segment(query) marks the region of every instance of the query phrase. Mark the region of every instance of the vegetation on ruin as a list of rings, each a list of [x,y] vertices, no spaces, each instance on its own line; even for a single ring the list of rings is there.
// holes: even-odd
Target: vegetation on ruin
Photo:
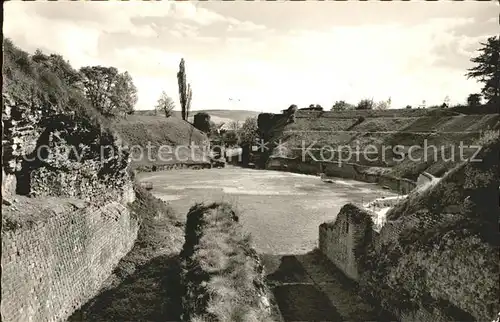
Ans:
[[[104,116],[97,110],[86,100],[85,95],[81,86],[82,76],[77,70],[73,69],[70,65],[62,56],[54,54],[46,55],[39,51],[31,55],[15,46],[10,39],[3,39],[4,62],[2,67],[3,81],[3,88],[2,93],[10,95],[16,98],[28,98],[33,102],[39,102],[39,107],[42,108],[41,113],[48,113],[49,109],[54,108],[58,113],[72,112],[79,116],[92,120],[96,124],[100,124]]]
[[[199,204],[192,207],[187,216],[184,247],[181,253],[182,261],[182,270],[181,275],[185,291],[183,301],[184,321],[271,321],[269,314],[262,307],[261,298],[266,295],[267,290],[264,284],[263,268],[253,247],[249,236],[244,233],[241,226],[238,222],[238,216],[229,204],[225,203],[220,204],[215,203],[207,205]]]
[[[396,239],[392,239],[383,244],[379,251],[375,251],[372,245],[364,259],[366,286],[373,295],[386,301],[386,305],[415,309],[420,306],[430,309],[437,308],[447,315],[443,319],[464,320],[473,320],[479,317],[485,319],[494,317],[499,308],[497,299],[498,279],[498,266],[496,261],[498,242],[498,156],[500,152],[500,142],[498,132],[485,134],[480,140],[484,145],[479,157],[482,162],[464,162],[448,173],[437,184],[422,192],[415,192],[405,201],[397,205],[387,213],[387,219],[403,229]],[[448,294],[447,298],[440,298],[432,295],[438,289]]]

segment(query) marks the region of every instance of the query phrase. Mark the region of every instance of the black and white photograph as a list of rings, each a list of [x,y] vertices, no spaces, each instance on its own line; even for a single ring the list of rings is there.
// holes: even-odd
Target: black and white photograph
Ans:
[[[291,322],[314,321],[349,322],[500,322],[500,1],[374,1],[219,1],[29,1],[3,1],[1,253],[1,321],[6,322]]]

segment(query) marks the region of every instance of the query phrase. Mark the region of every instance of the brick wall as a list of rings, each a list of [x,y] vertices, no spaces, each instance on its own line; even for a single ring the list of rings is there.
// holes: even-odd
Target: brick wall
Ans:
[[[3,321],[60,321],[66,319],[72,312],[94,296],[120,259],[130,250],[137,236],[138,222],[123,204],[116,202],[110,202],[102,207],[95,207],[77,206],[67,203],[42,210],[44,218],[8,231],[2,231],[2,254],[1,258],[2,268],[2,290],[1,313]]]

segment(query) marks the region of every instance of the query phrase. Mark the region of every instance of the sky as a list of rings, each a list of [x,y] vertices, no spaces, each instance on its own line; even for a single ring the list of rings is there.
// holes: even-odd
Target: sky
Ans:
[[[339,99],[355,104],[362,98],[372,98],[377,101],[391,99],[393,108],[402,108],[407,105],[418,106],[424,99],[427,105],[441,104],[448,95],[451,104],[464,102],[468,94],[479,92],[482,85],[465,77],[466,70],[473,66],[470,59],[487,37],[500,34],[498,1],[377,2],[346,1],[240,2],[151,2],[98,2],[82,1],[74,2],[4,1],[4,37],[11,38],[17,46],[31,53],[40,48],[43,52],[61,54],[76,68],[92,65],[113,66],[130,73],[138,90],[137,109],[153,109],[163,90],[178,103],[177,73],[181,57],[185,59],[187,79],[193,88],[192,110],[209,109],[232,109],[277,112],[293,104],[303,107],[317,103],[328,109]]]

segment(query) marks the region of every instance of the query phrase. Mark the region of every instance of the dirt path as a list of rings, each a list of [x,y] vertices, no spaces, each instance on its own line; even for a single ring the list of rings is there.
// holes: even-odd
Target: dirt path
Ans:
[[[160,256],[155,258],[134,273],[116,287],[101,293],[67,320],[70,322],[85,321],[179,321],[181,310],[178,259],[174,256]]]
[[[377,307],[370,304],[358,294],[356,285],[348,279],[330,263],[317,251],[301,255],[261,255],[268,275],[268,282],[272,289],[284,321],[396,321],[394,317]]]

